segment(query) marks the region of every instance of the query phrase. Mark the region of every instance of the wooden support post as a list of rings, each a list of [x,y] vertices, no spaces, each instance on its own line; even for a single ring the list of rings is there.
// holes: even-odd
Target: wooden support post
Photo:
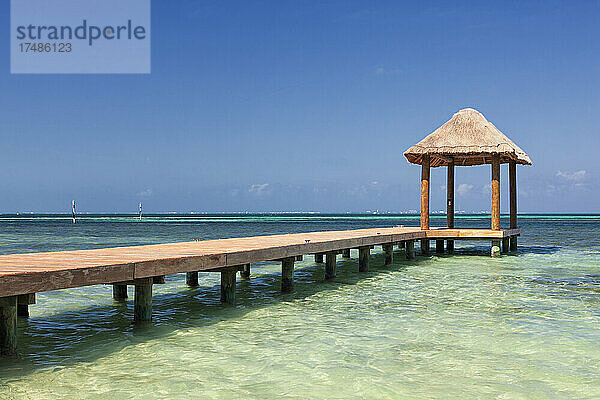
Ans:
[[[241,278],[245,279],[249,279],[251,270],[250,268],[250,264],[248,263],[249,264],[244,264],[243,268],[240,272],[240,274]]]
[[[384,265],[388,265],[392,264],[393,260],[393,244],[386,244],[382,246],[385,256],[385,258]]]
[[[455,195],[454,182],[454,172],[455,166],[453,157],[452,160],[448,162],[447,171],[447,228],[454,228],[454,214],[455,210],[454,199]],[[454,250],[454,240],[447,240],[447,253],[452,254]]]
[[[510,251],[513,252],[517,251],[517,235],[510,237]]]
[[[406,242],[406,252],[405,250],[406,259],[411,260],[415,258],[415,250],[414,246],[415,242],[414,240],[409,240],[407,241]]]
[[[497,153],[492,156],[492,171],[491,192],[492,190],[491,199],[491,230],[500,230],[500,157]]]
[[[425,256],[429,256],[430,254],[430,240],[428,239],[421,239],[420,241],[420,245],[421,255]]]
[[[510,228],[518,228],[517,213],[517,189],[516,166],[516,161],[509,161],[509,172],[510,204]],[[517,236],[515,235],[509,239],[510,245],[510,251],[517,251]]]
[[[445,253],[444,252],[444,240],[436,240],[436,253],[441,254]]]
[[[29,317],[29,304],[35,304],[35,293],[30,294],[18,295],[17,300],[17,317]]]
[[[501,253],[501,241],[499,240],[493,240],[491,243],[491,256],[494,257],[499,257]]]
[[[423,155],[422,160],[421,183],[421,218],[420,216],[421,229],[425,230],[429,229],[429,205],[430,183],[430,155]]]
[[[164,275],[160,275],[158,276],[154,276],[153,279],[153,284],[165,284],[165,277]]]
[[[125,284],[113,284],[113,299],[119,301],[125,300],[128,298],[127,285]]]
[[[516,170],[516,161],[509,161],[509,188],[510,210],[510,228],[518,228],[517,219],[517,193]]]
[[[16,355],[17,343],[17,296],[6,297],[0,298],[0,355],[5,356],[12,356]]]
[[[402,241],[398,243],[398,249],[404,249],[406,246],[406,242]]]
[[[504,237],[502,240],[502,253],[508,253],[509,251],[510,244],[509,241],[509,237]]]
[[[148,278],[140,278],[134,280],[135,287],[134,302],[134,321],[139,322],[151,321],[152,317],[152,293],[153,277]]]
[[[327,252],[326,255],[325,275],[325,279],[331,279],[335,278],[336,274],[336,260],[337,252]]]
[[[317,253],[314,256],[316,264],[317,263],[323,263],[323,253]]]
[[[367,272],[369,271],[370,251],[370,247],[366,246],[368,247],[359,247],[359,272]]]
[[[199,275],[197,271],[192,271],[194,272],[186,272],[186,285],[190,287],[195,287],[199,286]]]
[[[345,258],[351,258],[351,249],[343,249],[342,252],[342,257]]]
[[[293,283],[294,267],[294,263],[296,259],[295,257],[290,257],[282,259],[282,269],[281,292],[289,292],[293,291]]]
[[[236,285],[237,267],[232,267],[221,270],[221,278],[220,299],[221,303],[233,305],[235,304],[236,290]]]

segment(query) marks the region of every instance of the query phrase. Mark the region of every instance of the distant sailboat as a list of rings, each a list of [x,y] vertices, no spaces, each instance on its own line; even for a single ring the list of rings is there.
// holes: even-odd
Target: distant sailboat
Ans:
[[[76,211],[75,200],[72,200],[72,223],[75,224],[76,222]]]

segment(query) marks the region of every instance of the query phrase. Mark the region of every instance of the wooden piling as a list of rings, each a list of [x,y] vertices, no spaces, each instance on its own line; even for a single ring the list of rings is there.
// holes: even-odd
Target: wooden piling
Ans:
[[[29,305],[37,303],[36,302],[35,292],[30,294],[25,294],[17,296],[17,317],[29,317]]]
[[[428,239],[421,239],[420,242],[420,247],[421,255],[425,256],[429,256],[430,254],[430,240]]]
[[[388,265],[392,264],[393,260],[393,244],[384,244],[382,247],[384,252],[385,258],[384,265]]]
[[[128,297],[127,285],[125,284],[113,284],[113,299],[119,301],[126,300]]]
[[[323,263],[323,253],[316,253],[315,255],[314,253],[315,263]]]
[[[251,270],[250,269],[250,264],[248,263],[249,264],[244,264],[243,268],[240,272],[240,274],[241,278],[245,279],[249,279]]]
[[[452,157],[448,163],[447,170],[447,228],[454,228],[454,215],[455,209],[454,200],[455,196],[454,179],[454,168],[455,170],[454,158]],[[454,250],[454,240],[447,240],[447,251],[450,255]]]
[[[517,235],[510,237],[510,251],[513,252],[517,251]]]
[[[407,260],[411,260],[415,259],[415,246],[414,248],[415,241],[413,240],[407,240],[405,245],[406,249],[405,253],[406,257]]]
[[[281,290],[283,292],[289,292],[293,291],[293,283],[294,267],[294,263],[296,259],[295,257],[290,257],[282,259],[282,267]]]
[[[235,304],[236,292],[236,284],[237,268],[234,267],[230,268],[226,268],[221,271],[220,299],[221,303],[233,305]]]
[[[421,228],[425,230],[429,229],[429,205],[430,183],[430,155],[423,155],[422,161],[421,182]]]
[[[5,356],[12,356],[16,355],[17,343],[17,296],[6,297],[0,298],[0,355]]]
[[[502,240],[502,253],[508,253],[510,250],[510,246],[509,237],[504,237]]]
[[[400,242],[398,242],[398,249],[404,249],[406,246],[406,242],[402,241]]]
[[[491,230],[500,230],[500,157],[497,153],[492,156],[492,164],[491,197]]]
[[[336,260],[337,252],[327,252],[326,255],[325,275],[325,279],[331,279],[335,278],[336,274]]]
[[[199,286],[199,274],[196,270],[192,272],[186,272],[186,285],[190,287],[195,287]]]
[[[439,254],[443,254],[444,252],[444,240],[437,240],[435,241],[436,245],[436,253]]]
[[[494,257],[499,257],[501,253],[501,241],[499,240],[493,240],[491,243],[491,256]]]
[[[151,321],[152,317],[152,293],[153,277],[148,278],[140,278],[134,280],[135,287],[134,302],[134,321],[141,322]]]
[[[364,246],[366,247],[359,247],[359,272],[367,272],[369,271],[370,251],[370,247]]]
[[[342,257],[345,258],[351,258],[351,249],[343,249],[342,252]]]

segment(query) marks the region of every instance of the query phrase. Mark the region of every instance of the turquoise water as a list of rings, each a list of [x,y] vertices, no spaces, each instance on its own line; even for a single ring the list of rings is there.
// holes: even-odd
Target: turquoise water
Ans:
[[[370,272],[359,274],[355,250],[351,261],[338,260],[338,275],[334,282],[324,282],[323,265],[315,265],[311,256],[297,263],[295,293],[279,294],[279,265],[275,263],[254,263],[250,281],[238,281],[238,305],[230,307],[219,304],[219,274],[201,274],[200,288],[187,289],[183,275],[167,276],[167,285],[154,285],[154,320],[151,326],[132,325],[132,305],[113,302],[110,286],[97,286],[37,294],[37,304],[30,307],[31,318],[18,320],[20,359],[0,361],[0,399],[79,399],[290,398],[367,399],[430,398],[497,398],[501,399],[600,398],[600,240],[600,216],[529,215],[519,219],[524,230],[518,254],[490,259],[488,243],[459,243],[458,255],[405,260],[397,251],[393,265],[384,267],[380,249],[373,250]],[[83,216],[74,227],[69,216],[0,216],[0,253],[47,251],[294,232],[418,224],[417,216],[291,215],[229,215],[148,216],[141,223],[128,216]],[[459,216],[457,226],[488,227],[486,216]],[[443,217],[432,217],[432,225],[443,225]]]

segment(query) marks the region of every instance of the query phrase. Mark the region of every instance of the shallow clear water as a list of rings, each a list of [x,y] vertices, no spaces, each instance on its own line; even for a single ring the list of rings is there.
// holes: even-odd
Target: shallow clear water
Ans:
[[[356,250],[351,261],[338,260],[338,275],[334,282],[324,282],[323,265],[315,265],[310,255],[297,264],[294,294],[279,294],[280,266],[274,263],[253,264],[251,280],[238,282],[238,305],[232,308],[219,304],[219,274],[201,274],[201,287],[188,290],[183,275],[167,276],[167,285],[154,285],[154,322],[148,326],[132,325],[132,305],[113,302],[110,286],[97,286],[37,294],[37,304],[30,307],[31,318],[18,320],[20,360],[0,361],[0,399],[250,398],[466,398],[600,398],[600,216],[530,216],[519,220],[524,230],[518,255],[490,259],[488,243],[459,243],[458,255],[405,260],[397,252],[393,265],[384,268],[379,248],[373,252],[370,273],[358,273]],[[47,251],[305,231],[419,224],[417,217],[401,216],[246,215],[149,216],[141,223],[130,217],[82,217],[74,227],[68,217],[0,217],[0,253]],[[490,221],[482,217],[458,217],[457,226],[484,227]],[[443,225],[443,219],[432,218],[432,225]]]

